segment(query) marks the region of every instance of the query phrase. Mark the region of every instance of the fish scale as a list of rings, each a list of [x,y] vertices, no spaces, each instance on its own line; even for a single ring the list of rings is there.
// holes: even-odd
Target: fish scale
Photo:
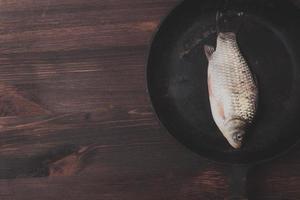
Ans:
[[[208,71],[209,83],[209,91],[212,114],[215,121],[220,130],[225,134],[226,130],[225,123],[233,119],[239,119],[248,124],[252,123],[255,116],[257,106],[258,92],[256,83],[253,75],[247,63],[239,49],[235,33],[228,32],[230,33],[219,33],[217,40],[217,46],[215,52],[212,46],[205,50],[209,61]]]
[[[256,95],[253,95],[251,91],[253,87],[256,87],[250,70],[240,52],[236,41],[235,37],[228,36],[224,38],[219,37],[217,43],[218,45],[215,52],[214,52],[212,61],[210,64],[211,74],[215,74],[216,76],[212,75],[212,79],[217,79],[211,81],[217,83],[213,85],[213,91],[215,91],[217,98],[224,102],[224,98],[229,98],[232,105],[227,106],[231,106],[225,110],[225,113],[231,114],[235,117],[240,117],[251,122],[253,119],[256,107],[256,104],[254,100]]]

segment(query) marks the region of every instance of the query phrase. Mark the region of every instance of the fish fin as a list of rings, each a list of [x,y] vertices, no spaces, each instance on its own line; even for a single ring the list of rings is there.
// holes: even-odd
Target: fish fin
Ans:
[[[211,111],[214,121],[218,127],[221,131],[221,133],[223,129],[223,125],[225,122],[225,111],[223,103],[221,102],[215,97],[211,95],[209,98],[210,102]]]
[[[215,51],[215,48],[213,46],[205,45],[204,45],[204,49],[207,59],[210,60],[212,56],[212,55]]]
[[[253,78],[256,86],[258,86],[258,80],[257,75],[253,73]]]

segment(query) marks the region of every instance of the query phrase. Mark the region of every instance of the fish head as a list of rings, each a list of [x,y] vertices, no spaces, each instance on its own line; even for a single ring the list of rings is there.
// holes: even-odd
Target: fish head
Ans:
[[[233,148],[238,149],[242,147],[245,137],[245,132],[246,124],[247,124],[244,120],[240,119],[233,119],[228,121],[227,121],[225,125],[224,134],[225,137],[229,143]]]

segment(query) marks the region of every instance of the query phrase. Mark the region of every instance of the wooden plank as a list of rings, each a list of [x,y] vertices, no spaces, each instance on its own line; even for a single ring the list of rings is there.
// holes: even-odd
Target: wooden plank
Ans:
[[[228,166],[212,163],[196,155],[178,143],[162,128],[154,114],[146,91],[145,72],[145,61],[151,37],[161,18],[176,4],[179,0],[63,0],[49,0],[45,1],[29,0],[9,0],[0,2],[0,155],[0,200],[70,199],[74,200],[93,199],[126,200],[139,199],[143,200],[178,199],[228,199],[230,194]],[[283,158],[255,168],[249,175],[249,195],[254,199],[300,199],[299,156],[300,148],[297,147]]]

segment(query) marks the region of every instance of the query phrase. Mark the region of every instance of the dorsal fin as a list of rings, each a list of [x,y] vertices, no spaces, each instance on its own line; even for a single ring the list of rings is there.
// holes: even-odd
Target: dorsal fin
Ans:
[[[204,45],[204,49],[207,59],[210,60],[212,56],[212,55],[215,51],[215,48],[213,46],[205,45]]]

